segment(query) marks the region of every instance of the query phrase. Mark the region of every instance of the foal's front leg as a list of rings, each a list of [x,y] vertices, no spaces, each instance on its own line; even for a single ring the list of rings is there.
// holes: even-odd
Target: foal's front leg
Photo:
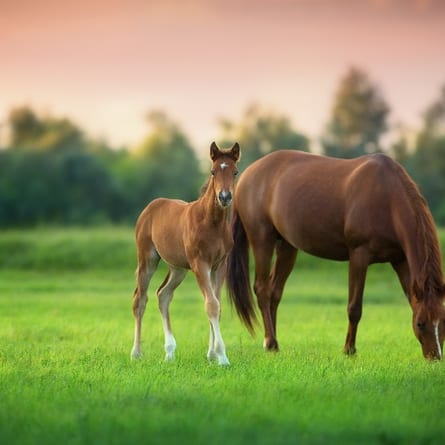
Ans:
[[[221,290],[224,279],[225,273],[225,262],[224,262],[214,270],[211,271],[211,284],[215,295],[220,305],[221,305]],[[218,358],[216,352],[216,339],[215,335],[214,330],[210,323],[209,346],[207,356],[209,360],[214,360]],[[219,315],[219,320],[221,317],[221,306],[220,308]]]
[[[206,311],[210,324],[210,335],[208,357],[210,359],[216,358],[219,365],[230,365],[229,361],[226,355],[225,346],[220,330],[219,322],[220,318],[220,304],[219,297],[222,281],[223,271],[215,271],[212,273],[209,266],[204,263],[199,263],[193,268],[196,278],[204,297]],[[213,290],[217,287],[217,291]]]

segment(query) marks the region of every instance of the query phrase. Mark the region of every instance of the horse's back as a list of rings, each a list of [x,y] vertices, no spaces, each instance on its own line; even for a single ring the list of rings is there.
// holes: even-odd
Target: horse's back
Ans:
[[[370,236],[395,238],[394,228],[391,220],[391,211],[395,198],[400,199],[403,192],[394,161],[383,155],[370,155],[348,160],[325,157],[291,150],[281,150],[272,153],[255,162],[244,173],[239,181],[236,196],[236,206],[248,231],[260,233],[258,224],[269,224],[282,237],[295,247],[318,256],[340,260],[348,259],[351,243],[367,242]]]

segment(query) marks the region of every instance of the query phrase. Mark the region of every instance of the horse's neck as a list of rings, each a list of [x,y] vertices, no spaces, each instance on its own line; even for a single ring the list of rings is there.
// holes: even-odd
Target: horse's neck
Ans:
[[[227,221],[227,210],[222,208],[218,203],[214,191],[213,184],[213,180],[211,179],[208,184],[207,188],[205,192],[200,198],[197,203],[204,217],[205,222],[214,225],[224,225]]]

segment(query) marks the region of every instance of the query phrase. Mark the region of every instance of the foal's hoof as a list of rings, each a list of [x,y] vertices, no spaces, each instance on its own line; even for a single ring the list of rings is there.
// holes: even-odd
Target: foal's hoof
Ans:
[[[140,360],[142,356],[142,353],[139,351],[133,350],[131,353],[131,360]]]
[[[225,356],[221,357],[219,357],[218,360],[218,365],[223,366],[229,366],[230,364],[230,363],[227,357]]]
[[[207,358],[209,362],[215,361],[219,358],[214,350],[209,350],[207,354]]]
[[[174,352],[172,351],[168,351],[170,352],[166,352],[165,359],[166,362],[170,362],[174,360]]]

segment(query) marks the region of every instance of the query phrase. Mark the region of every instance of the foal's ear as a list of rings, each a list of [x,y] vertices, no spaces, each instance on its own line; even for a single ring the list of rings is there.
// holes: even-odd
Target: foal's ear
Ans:
[[[232,159],[236,162],[239,161],[240,157],[240,148],[238,142],[236,142],[231,149],[231,155]]]
[[[221,154],[221,152],[215,142],[212,142],[211,146],[210,147],[210,157],[212,161],[215,161]]]

